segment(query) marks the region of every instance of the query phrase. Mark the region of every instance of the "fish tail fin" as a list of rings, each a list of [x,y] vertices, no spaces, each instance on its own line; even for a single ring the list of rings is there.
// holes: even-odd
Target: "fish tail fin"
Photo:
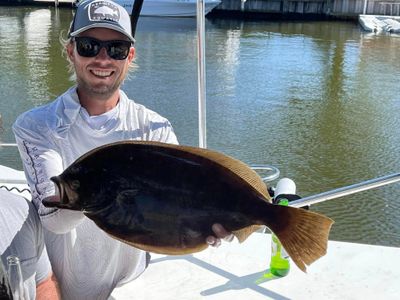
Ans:
[[[287,252],[296,265],[304,272],[306,272],[306,267],[322,256],[326,254],[327,250],[327,246],[330,229],[334,221],[326,216],[313,212],[302,209],[275,205],[274,209],[280,210],[276,215],[280,217],[273,223],[266,224],[276,235]]]

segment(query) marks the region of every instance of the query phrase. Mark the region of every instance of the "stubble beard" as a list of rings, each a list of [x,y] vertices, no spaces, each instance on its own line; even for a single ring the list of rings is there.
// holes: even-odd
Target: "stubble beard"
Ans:
[[[83,93],[84,93],[90,97],[95,98],[101,100],[108,100],[121,86],[124,80],[127,75],[127,71],[124,67],[118,76],[113,83],[109,83],[107,84],[103,83],[95,84],[92,83],[87,79],[83,76],[79,76],[78,70],[75,70],[76,81],[78,89]]]
[[[77,85],[79,90],[87,95],[98,99],[102,99],[106,100],[110,98],[120,87],[122,83],[121,79],[117,80],[114,84],[110,85],[104,85],[106,84],[94,86],[81,78],[77,77]]]

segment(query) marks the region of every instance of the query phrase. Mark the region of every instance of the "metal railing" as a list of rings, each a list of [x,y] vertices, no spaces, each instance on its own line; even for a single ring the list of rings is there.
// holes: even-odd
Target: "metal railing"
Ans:
[[[311,196],[306,197],[290,202],[289,205],[295,207],[300,207],[314,204],[330,200],[360,192],[375,188],[389,184],[395,183],[400,181],[400,173],[395,173],[393,174],[369,180],[363,182],[340,188],[318,194]]]

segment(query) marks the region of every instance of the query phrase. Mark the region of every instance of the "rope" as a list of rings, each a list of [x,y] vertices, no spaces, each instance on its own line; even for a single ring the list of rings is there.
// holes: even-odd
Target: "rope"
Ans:
[[[15,190],[19,192],[19,193],[28,192],[30,194],[31,194],[30,190],[26,188],[22,189],[20,189],[16,187],[12,187],[10,188],[6,186],[2,185],[1,184],[0,188],[2,188],[10,192],[13,190]]]

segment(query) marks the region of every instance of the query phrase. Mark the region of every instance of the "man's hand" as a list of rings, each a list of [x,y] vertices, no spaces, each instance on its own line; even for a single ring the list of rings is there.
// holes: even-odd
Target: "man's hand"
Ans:
[[[228,241],[226,242],[230,242],[233,240],[234,236],[231,232],[228,232],[221,224],[215,223],[217,224],[213,224],[212,229],[215,234],[215,236],[208,236],[206,240],[207,244],[211,245],[209,246],[217,247],[221,245],[221,240]]]

